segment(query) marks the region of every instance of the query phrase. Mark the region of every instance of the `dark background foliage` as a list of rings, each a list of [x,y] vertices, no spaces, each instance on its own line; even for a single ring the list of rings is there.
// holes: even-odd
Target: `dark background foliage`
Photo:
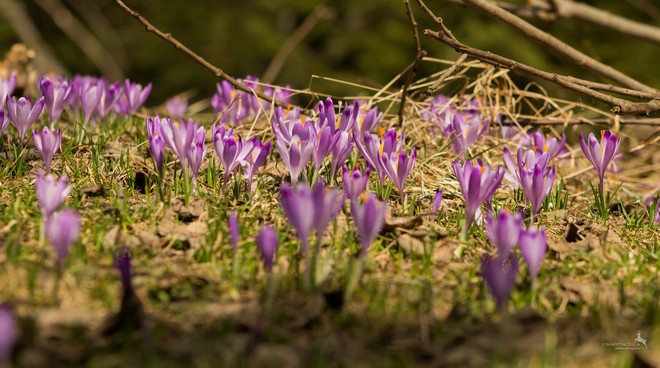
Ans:
[[[313,9],[320,4],[333,8],[335,17],[321,21],[293,52],[274,82],[300,88],[312,87],[315,91],[340,95],[356,93],[345,85],[314,79],[312,74],[379,87],[385,84],[413,61],[415,52],[414,42],[403,2],[399,0],[337,0],[331,1],[265,0],[222,1],[214,0],[175,1],[153,0],[126,0],[127,4],[137,10],[163,31],[171,33],[183,43],[230,74],[240,78],[248,74],[261,76],[280,46]],[[149,33],[111,0],[62,0],[62,4],[87,26],[111,53],[128,77],[142,83],[154,82],[154,89],[150,103],[159,103],[169,96],[185,91],[192,91],[196,98],[210,97],[217,81],[211,73],[162,40]],[[439,1],[428,1],[428,5],[436,11],[459,39],[472,46],[496,52],[546,70],[600,80],[580,69],[477,10]],[[660,47],[569,20],[563,20],[552,24],[534,23],[586,53],[652,86],[660,87],[660,75],[657,71]],[[52,17],[32,0],[20,1],[40,31],[42,37],[70,73],[100,74],[98,69],[54,23]],[[660,22],[655,13],[639,10],[639,4],[649,0],[594,0],[585,2],[633,19],[652,24]],[[458,55],[455,51],[434,41],[422,38],[423,46],[433,58],[455,59]],[[0,52],[20,40],[16,30],[3,20],[0,24]],[[412,0],[413,8],[421,29],[434,27]],[[423,76],[439,70],[440,64],[424,63],[419,74]],[[514,76],[519,83],[529,82],[524,76]]]

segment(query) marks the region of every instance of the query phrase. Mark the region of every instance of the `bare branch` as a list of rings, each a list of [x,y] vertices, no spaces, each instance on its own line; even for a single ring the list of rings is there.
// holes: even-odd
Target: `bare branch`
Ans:
[[[547,0],[536,1],[532,6],[522,6],[506,2],[495,2],[498,6],[516,15],[527,18],[538,19],[544,21],[554,21],[560,18],[573,19],[587,22],[602,28],[622,34],[658,44],[660,44],[660,28],[647,24],[634,21],[600,9],[584,3],[570,0],[552,0],[552,4]]]
[[[641,91],[654,93],[658,91],[642,83],[613,68],[594,59],[527,22],[521,18],[499,7],[494,3],[488,0],[462,0],[462,1],[479,9],[519,30],[526,36],[533,39],[572,61],[578,65],[590,70],[632,89],[636,89]]]
[[[505,126],[517,126],[519,123],[522,127],[529,125],[555,125],[559,126],[572,125],[606,125],[611,126],[615,124],[615,119],[602,118],[600,119],[592,119],[580,118],[565,120],[567,119],[549,119],[541,118],[518,123],[509,121],[502,121],[501,124]],[[627,118],[625,119],[621,119],[617,122],[623,125],[660,126],[660,118]]]
[[[467,59],[468,55],[464,53],[459,56],[455,63],[454,63],[442,73],[442,75],[430,86],[428,88],[425,95],[429,96],[436,92],[439,87],[448,77],[452,75],[461,64]]]
[[[413,34],[416,46],[416,56],[402,89],[401,99],[398,112],[398,120],[399,126],[403,126],[403,118],[408,90],[413,80],[417,73],[419,65],[424,57],[427,55],[426,51],[422,49],[419,36],[418,25],[414,18],[409,0],[403,0],[406,7],[406,12],[413,29]]]
[[[147,31],[155,34],[159,37],[173,45],[176,48],[181,51],[206,68],[219,78],[224,79],[231,84],[237,89],[254,95],[277,106],[289,107],[294,105],[288,104],[265,95],[262,91],[254,90],[237,81],[236,79],[227,74],[219,68],[215,66],[202,57],[198,55],[187,47],[174,38],[171,34],[162,32],[154,26],[138,12],[131,9],[121,0],[114,0],[118,5],[137,20],[144,25]],[[301,111],[310,112],[306,109],[301,109]]]

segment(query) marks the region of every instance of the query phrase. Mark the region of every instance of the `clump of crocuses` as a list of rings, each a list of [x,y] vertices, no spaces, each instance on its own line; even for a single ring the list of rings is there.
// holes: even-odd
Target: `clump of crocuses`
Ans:
[[[522,216],[517,213],[512,215],[505,209],[495,216],[487,215],[486,231],[491,244],[495,246],[497,251],[495,256],[487,256],[482,263],[482,274],[499,308],[503,311],[515,280],[518,269],[518,258],[512,251],[517,244],[527,267],[532,286],[536,286],[536,281],[547,247],[545,231],[534,227],[524,228]]]
[[[453,162],[452,165],[465,201],[465,213],[464,224],[460,239],[465,240],[470,226],[475,219],[476,214],[482,204],[490,202],[504,175],[504,169],[497,166],[491,169],[489,166],[483,165],[478,159],[475,166],[469,159],[463,165],[458,162]]]
[[[601,131],[601,138],[599,142],[592,132],[590,133],[586,142],[582,133],[580,136],[580,144],[583,152],[598,174],[599,180],[598,190],[592,187],[592,191],[594,195],[599,212],[602,218],[608,218],[609,211],[610,193],[605,197],[604,188],[604,178],[607,167],[615,157],[620,145],[620,138],[608,130],[609,131]]]

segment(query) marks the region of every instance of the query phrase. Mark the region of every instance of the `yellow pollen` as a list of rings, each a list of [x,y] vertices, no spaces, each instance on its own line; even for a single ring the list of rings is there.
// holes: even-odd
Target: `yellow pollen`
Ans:
[[[522,166],[526,169],[528,168],[528,165],[526,163]]]
[[[469,128],[466,128],[465,131],[465,137],[468,138],[469,134]]]
[[[381,137],[381,140],[384,134],[384,128],[380,127],[382,128],[379,128],[380,139]]]
[[[340,120],[339,116],[336,120],[336,128],[338,129],[340,125]]]
[[[301,123],[304,125],[306,122],[306,116],[301,116]]]
[[[550,135],[549,133],[546,133],[545,136],[546,139],[549,139]]]
[[[238,134],[236,134],[234,138],[235,138],[236,142],[239,142],[240,140],[240,138]]]
[[[299,148],[301,146],[301,142],[302,141],[298,140],[297,139],[296,144]]]
[[[379,146],[379,151],[381,157],[383,154],[383,146],[381,143]]]
[[[604,138],[605,130],[601,130],[601,140]]]
[[[292,107],[291,105],[287,105],[285,109],[285,113],[288,115],[289,112],[291,111]]]
[[[544,144],[543,147],[543,151],[545,154],[548,150],[548,146]]]
[[[367,198],[368,200],[368,195],[366,191],[364,191],[359,197],[360,202],[362,203],[366,202]]]
[[[538,148],[535,144],[533,147],[533,151],[537,151],[537,147]]]
[[[322,133],[322,132],[320,129],[317,134],[317,136],[320,140]]]
[[[362,117],[361,118],[359,122],[359,127],[362,128],[365,118],[364,116]]]
[[[361,111],[364,113],[365,113],[367,108],[365,104],[364,106],[361,107]]]
[[[356,162],[354,168],[356,170],[358,170],[360,167],[359,162]]]

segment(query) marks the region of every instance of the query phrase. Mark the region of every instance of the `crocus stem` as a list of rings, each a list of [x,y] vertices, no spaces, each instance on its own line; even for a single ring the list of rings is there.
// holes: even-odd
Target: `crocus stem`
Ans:
[[[61,264],[58,263],[56,266],[56,276],[55,281],[52,292],[52,300],[54,305],[59,305],[59,300],[58,298],[61,280],[62,275],[62,271]]]
[[[601,216],[604,220],[607,216],[607,211],[604,198],[604,180],[601,178],[599,182],[599,188],[600,206]]]
[[[232,289],[237,289],[238,280],[239,276],[239,263],[238,250],[237,250],[233,252],[232,265]]]
[[[344,297],[344,301],[349,301],[352,297],[352,295],[360,280],[361,279],[364,267],[364,256],[360,256],[352,259],[349,271],[349,277]]]

